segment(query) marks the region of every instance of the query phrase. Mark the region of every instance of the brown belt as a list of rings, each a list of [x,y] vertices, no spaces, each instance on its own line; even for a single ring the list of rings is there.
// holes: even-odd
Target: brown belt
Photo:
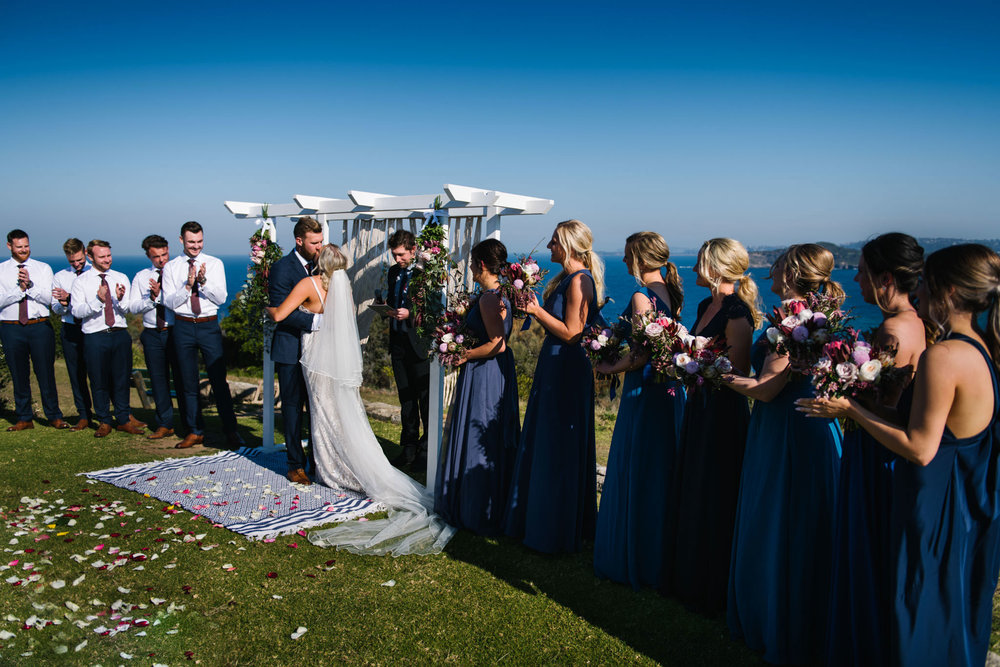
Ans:
[[[199,323],[216,321],[219,317],[216,315],[204,317],[189,317],[177,314],[175,314],[175,319],[180,321],[192,323]]]
[[[40,317],[27,320],[23,325],[28,325],[40,323],[48,321],[48,317]],[[5,324],[15,324],[13,325],[22,324],[17,320],[4,320],[0,322],[0,323]]]

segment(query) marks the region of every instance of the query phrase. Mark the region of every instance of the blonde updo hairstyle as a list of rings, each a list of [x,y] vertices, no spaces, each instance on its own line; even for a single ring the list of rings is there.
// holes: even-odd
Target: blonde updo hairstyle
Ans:
[[[749,257],[745,248],[739,241],[728,238],[716,238],[705,241],[698,253],[696,272],[715,290],[724,282],[736,283],[735,295],[749,307],[755,330],[759,327],[763,319],[759,306],[760,300],[758,287],[747,271],[749,267]]]
[[[346,256],[341,253],[339,246],[332,244],[327,244],[321,250],[318,255],[316,263],[317,268],[321,281],[324,290],[328,290],[330,280],[334,271],[341,270],[346,270],[348,264]]]
[[[986,312],[986,328],[983,332],[974,316],[973,325],[984,339],[995,366],[1000,370],[1000,255],[983,245],[970,243],[951,246],[938,250],[927,257],[924,266],[924,278],[929,296],[928,313],[931,323],[941,335],[948,334],[947,321],[953,311],[966,312],[976,314]]]
[[[590,272],[594,280],[598,307],[603,304],[604,290],[604,266],[603,262],[593,249],[593,236],[589,227],[579,220],[573,219],[557,223],[555,234],[560,245],[567,255],[578,258]],[[543,299],[547,299],[555,290],[563,279],[568,275],[564,268],[546,285],[543,295]]]
[[[682,286],[682,282],[675,265],[669,260],[670,254],[669,246],[660,234],[652,231],[643,231],[630,235],[626,240],[626,255],[630,272],[640,284],[644,285],[641,277],[643,273],[653,270],[665,269],[665,275],[664,279],[672,310],[670,314],[676,319],[680,318],[684,297]]]
[[[803,296],[811,292],[819,293],[836,298],[840,305],[846,296],[842,286],[831,278],[835,262],[833,253],[819,244],[806,243],[790,246],[775,262],[772,270],[778,269],[782,271],[782,276],[785,284],[793,288],[798,295]]]

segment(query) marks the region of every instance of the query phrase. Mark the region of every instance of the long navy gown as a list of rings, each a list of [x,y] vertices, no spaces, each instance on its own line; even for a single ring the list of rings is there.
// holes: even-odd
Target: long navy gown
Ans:
[[[669,491],[673,476],[685,400],[682,386],[674,382],[657,382],[651,364],[625,374],[598,515],[594,549],[594,567],[596,576],[630,584],[637,591],[642,585],[660,587],[664,576],[664,549],[674,544],[665,533],[667,517],[672,500]],[[654,311],[669,312],[668,308],[651,289],[636,290],[650,298]],[[631,302],[622,317],[630,321],[633,316]]]
[[[946,426],[937,454],[926,467],[899,458],[894,468],[892,533],[895,559],[890,663],[900,665],[984,665],[988,651],[992,619],[992,604],[1000,563],[1000,511],[998,507],[998,457],[1000,453],[1000,397],[994,365],[982,345],[963,335],[953,334],[948,338],[967,341],[981,352],[989,368],[993,383],[994,416],[990,425],[977,435],[957,439]]]
[[[442,456],[435,489],[435,512],[450,525],[482,535],[494,536],[502,533],[503,522],[519,435],[519,409],[516,374],[513,354],[509,347],[492,358],[471,360],[461,366],[455,389],[455,397],[450,414],[450,435]],[[489,339],[477,300],[469,311],[466,322],[468,329],[480,343]],[[509,338],[513,324],[512,309],[508,300],[501,296],[506,311],[503,334],[505,340]]]
[[[741,480],[729,582],[727,620],[731,632],[772,664],[806,664],[820,661],[827,629],[834,530],[834,515],[841,456],[841,433],[836,420],[811,418],[796,411],[795,400],[815,397],[809,379],[795,374],[771,402],[756,401],[750,419]],[[752,348],[751,363],[758,375],[769,352],[766,337],[762,335]]]
[[[583,539],[593,539],[596,517],[596,453],[594,429],[594,383],[592,365],[580,343],[567,344],[547,333],[538,357],[522,429],[505,523],[505,534],[522,540],[525,546],[546,553],[576,552],[580,550]],[[588,270],[582,270],[565,277],[545,302],[544,309],[559,319],[565,320],[566,292],[574,276],[582,272],[585,280],[593,280]],[[594,297],[589,304],[587,327],[598,320],[600,314]]]
[[[673,595],[690,608],[708,614],[725,611],[734,524],[749,416],[749,406],[745,397],[727,388],[714,389],[703,387],[689,391],[683,420],[680,449],[674,484],[676,491],[673,561],[668,561],[669,583],[661,589]],[[692,332],[708,337],[723,336],[729,320],[742,318],[752,323],[750,309],[734,294],[725,297],[718,313],[707,324],[700,320],[711,302],[710,298],[700,302],[698,309],[698,324],[702,327]]]

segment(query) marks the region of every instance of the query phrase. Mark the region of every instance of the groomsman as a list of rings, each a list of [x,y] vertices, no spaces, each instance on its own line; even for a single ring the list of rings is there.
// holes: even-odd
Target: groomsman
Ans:
[[[71,294],[72,286],[76,278],[93,267],[87,260],[83,242],[77,238],[70,238],[62,245],[69,267],[55,273],[53,279],[52,300],[52,311],[61,316],[61,337],[63,353],[78,416],[77,423],[69,430],[76,432],[88,427],[92,418],[92,401],[87,379],[87,371],[83,348],[83,334],[80,323],[71,313]]]
[[[143,329],[140,339],[149,376],[154,402],[156,406],[156,429],[147,437],[151,440],[157,440],[174,435],[173,420],[173,405],[170,389],[172,379],[179,406],[184,406],[178,361],[173,338],[174,312],[165,306],[162,286],[163,270],[169,260],[169,249],[167,239],[156,234],[145,237],[141,245],[152,266],[138,272],[132,282],[130,312],[142,315]],[[186,432],[188,428],[181,408],[182,424]]]
[[[393,465],[418,466],[426,464],[429,394],[429,366],[427,342],[418,338],[412,315],[412,302],[409,292],[410,281],[419,272],[413,266],[416,244],[414,234],[405,230],[398,230],[389,238],[388,245],[395,263],[387,273],[387,303],[390,307],[389,347],[392,366],[401,408],[402,429],[400,441],[403,451],[393,461]],[[424,435],[420,436],[421,420],[424,426]]]
[[[180,238],[185,253],[166,263],[163,275],[164,304],[175,312],[174,341],[179,361],[183,389],[185,418],[191,429],[188,434],[175,448],[188,448],[204,442],[204,424],[199,403],[199,378],[198,357],[199,351],[205,365],[222,423],[227,445],[234,448],[245,444],[238,433],[232,399],[227,380],[223,349],[223,342],[217,311],[227,298],[225,271],[222,261],[203,252],[203,228],[198,222],[190,221],[182,225]]]
[[[129,280],[123,273],[111,270],[112,260],[111,245],[106,241],[95,239],[88,243],[87,252],[93,265],[92,269],[83,273],[75,279],[71,290],[70,303],[73,316],[79,320],[84,337],[84,352],[93,398],[93,413],[99,424],[94,437],[101,438],[110,435],[112,416],[108,405],[112,403],[118,430],[135,435],[143,432],[143,424],[132,417],[129,403],[132,356],[131,338],[127,330],[126,316],[129,303]]]
[[[11,373],[17,421],[6,430],[19,431],[34,428],[29,373],[32,365],[38,383],[44,412],[52,427],[68,430],[58,403],[58,395],[54,376],[55,344],[54,332],[49,319],[49,309],[52,299],[52,271],[48,265],[30,258],[30,246],[28,234],[18,228],[7,234],[7,246],[11,253],[11,259],[0,264],[0,341]]]
[[[301,426],[307,391],[300,361],[302,333],[318,329],[322,314],[310,314],[297,310],[276,326],[273,334],[270,353],[277,372],[281,399],[281,407],[288,466],[287,478],[293,482],[307,485],[311,483],[304,470],[306,462],[302,446]],[[269,306],[276,307],[281,304],[298,282],[313,272],[317,255],[323,244],[322,226],[312,217],[301,217],[293,228],[295,247],[293,251],[273,264],[269,276]]]

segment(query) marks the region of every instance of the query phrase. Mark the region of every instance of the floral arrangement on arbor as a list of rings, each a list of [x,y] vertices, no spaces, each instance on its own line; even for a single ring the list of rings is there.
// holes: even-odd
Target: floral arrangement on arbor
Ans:
[[[431,351],[437,358],[439,363],[443,366],[453,368],[461,365],[465,359],[466,352],[477,345],[476,339],[468,330],[466,324],[466,318],[471,307],[474,297],[465,292],[460,292],[449,296],[449,305],[435,331]]]
[[[447,228],[440,223],[447,217],[442,211],[440,196],[434,201],[434,211],[426,214],[428,221],[416,239],[416,265],[421,271],[410,279],[410,292],[414,315],[414,323],[419,337],[426,338],[433,337],[439,326],[443,323],[446,309],[441,297],[442,291],[447,285],[449,271],[456,266],[449,253],[447,245]]]
[[[247,277],[239,298],[247,313],[248,324],[257,332],[263,332],[266,318],[263,308],[268,304],[269,272],[272,265],[283,256],[282,248],[277,244],[274,224],[270,223],[266,204],[262,207],[263,223],[249,239],[250,249],[249,257],[251,261],[248,267]]]

